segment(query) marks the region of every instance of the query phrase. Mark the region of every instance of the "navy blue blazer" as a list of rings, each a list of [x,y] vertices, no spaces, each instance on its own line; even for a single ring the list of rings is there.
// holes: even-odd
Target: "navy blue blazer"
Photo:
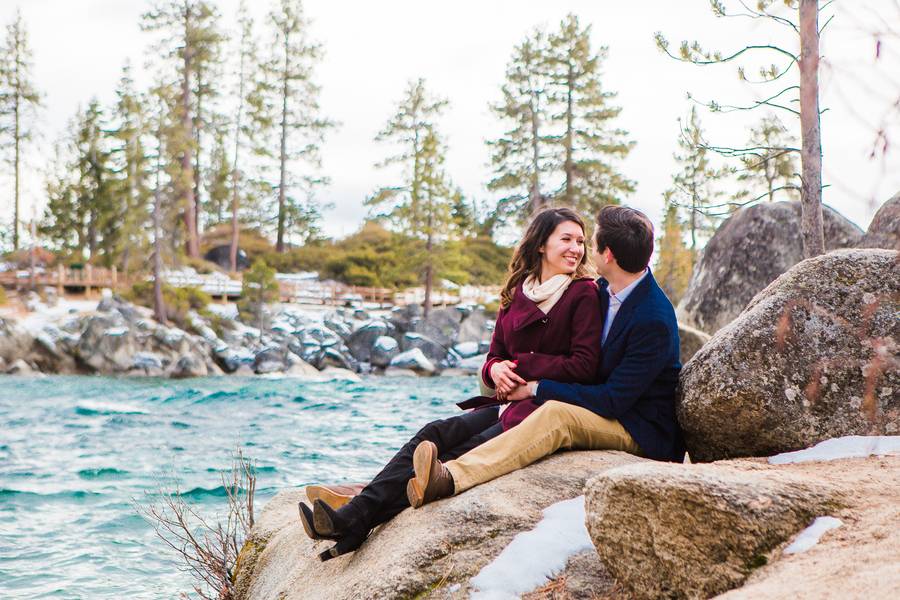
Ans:
[[[542,379],[538,387],[536,403],[541,404],[548,400],[557,400],[583,407],[603,417],[619,421],[649,459],[683,462],[685,451],[683,439],[676,417],[676,388],[681,367],[678,330],[674,309],[650,272],[629,294],[616,315],[601,353],[601,362],[596,385],[571,384]],[[605,320],[609,304],[608,282],[601,278],[598,282],[602,314]]]

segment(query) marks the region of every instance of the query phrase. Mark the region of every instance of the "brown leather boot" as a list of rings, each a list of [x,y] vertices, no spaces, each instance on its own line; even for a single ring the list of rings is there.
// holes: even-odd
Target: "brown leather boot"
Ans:
[[[411,506],[417,508],[435,500],[454,495],[454,482],[451,474],[438,458],[438,450],[435,444],[429,441],[423,441],[416,447],[413,457],[413,465],[415,476],[407,483],[407,495]]]
[[[359,483],[339,485],[335,484],[325,484],[311,485],[306,487],[306,494],[309,500],[310,504],[314,504],[318,498],[336,510],[347,504],[354,497],[360,493],[366,484]]]

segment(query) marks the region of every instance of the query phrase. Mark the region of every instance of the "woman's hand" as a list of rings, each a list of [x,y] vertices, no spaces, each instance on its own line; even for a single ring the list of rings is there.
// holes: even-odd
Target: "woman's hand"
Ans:
[[[525,384],[519,385],[506,395],[506,400],[509,402],[517,402],[529,399],[533,397],[531,391],[533,382],[528,382]]]
[[[508,394],[518,386],[527,382],[513,371],[518,366],[515,362],[507,360],[495,363],[491,366],[490,371],[491,378],[494,383],[498,399],[505,401]]]

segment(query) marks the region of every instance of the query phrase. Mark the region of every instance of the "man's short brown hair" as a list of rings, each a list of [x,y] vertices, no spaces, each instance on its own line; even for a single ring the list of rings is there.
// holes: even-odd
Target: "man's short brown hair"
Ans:
[[[632,208],[614,205],[606,205],[597,213],[595,238],[598,252],[603,252],[606,248],[610,249],[620,267],[630,273],[638,273],[647,267],[654,248],[654,234],[652,222],[641,212]]]

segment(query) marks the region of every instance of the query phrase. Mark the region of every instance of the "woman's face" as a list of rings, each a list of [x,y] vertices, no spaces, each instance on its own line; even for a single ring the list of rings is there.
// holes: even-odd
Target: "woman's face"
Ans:
[[[585,239],[583,230],[576,222],[566,221],[557,226],[540,249],[542,256],[541,267],[542,281],[558,274],[570,274],[575,272],[585,252]]]

